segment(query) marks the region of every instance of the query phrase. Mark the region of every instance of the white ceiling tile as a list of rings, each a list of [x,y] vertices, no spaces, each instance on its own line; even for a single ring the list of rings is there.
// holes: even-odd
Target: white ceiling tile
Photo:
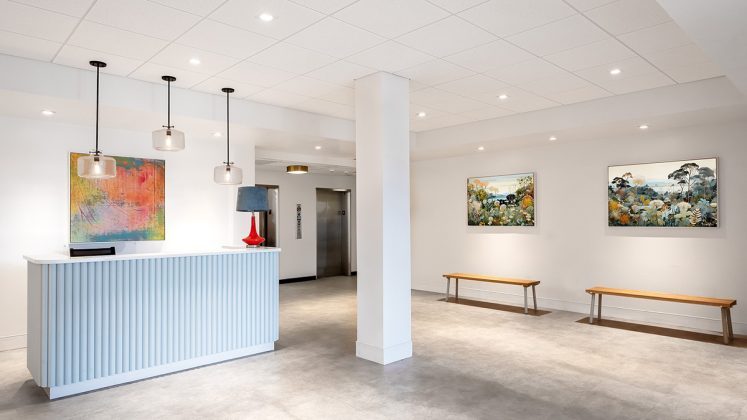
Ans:
[[[488,95],[492,97],[491,102],[499,95],[502,90],[509,86],[505,83],[483,75],[480,74],[456,80],[436,86],[438,89],[464,96],[472,97],[477,96],[484,97],[484,95]]]
[[[416,123],[422,121],[426,121],[443,116],[449,114],[442,111],[411,102],[410,105],[410,120],[411,124]],[[426,116],[422,117],[418,116],[419,112],[424,112]]]
[[[566,0],[567,3],[581,11],[584,11],[599,7],[617,0]]]
[[[655,0],[618,0],[618,1],[584,12],[585,15],[614,35],[618,35],[634,31],[666,22],[671,19],[668,15]]]
[[[150,0],[157,3],[187,12],[204,17],[208,15],[224,2],[224,0]]]
[[[321,13],[286,0],[229,0],[209,17],[209,18],[235,26],[250,30],[257,33],[277,39],[282,39],[301,30],[324,17]],[[268,23],[259,19],[259,14],[270,13],[276,18]]]
[[[398,42],[438,57],[446,56],[496,40],[495,36],[464,20],[455,16],[451,16],[445,19],[438,21],[397,38]]]
[[[238,59],[183,45],[172,43],[166,47],[150,60],[153,63],[170,66],[188,71],[213,75],[225,70],[239,62]],[[197,58],[201,63],[197,65],[190,64],[190,59]]]
[[[347,61],[378,70],[394,72],[420,64],[433,59],[431,56],[395,42],[389,41],[347,58]]]
[[[178,39],[177,42],[181,44],[241,59],[246,58],[264,49],[277,42],[275,39],[267,37],[245,30],[241,29],[218,22],[206,19],[195,26]]]
[[[686,45],[692,42],[685,32],[674,22],[670,21],[662,24],[632,32],[621,35],[617,38],[640,54],[650,52],[668,49]]]
[[[503,40],[500,40],[492,42],[443,58],[448,61],[478,72],[482,72],[506,66],[533,59],[535,56]]]
[[[200,20],[198,16],[145,0],[130,0],[126,1],[116,0],[98,0],[86,16],[86,20],[95,22],[153,37],[172,41]]]
[[[487,2],[489,0],[428,0],[432,3],[447,10],[452,13],[457,13],[469,8],[479,5],[479,4]]]
[[[334,14],[334,16],[353,25],[363,28],[387,38],[393,38],[448,16],[447,12],[423,0],[361,0]]]
[[[615,81],[606,85],[601,85],[606,89],[616,94],[622,94],[671,85],[675,83],[668,76],[661,72],[657,71],[656,72],[633,76]]]
[[[504,37],[528,30],[576,14],[576,11],[561,0],[491,0],[458,14],[460,16],[500,37]]]
[[[396,74],[409,78],[423,86],[428,86],[446,82],[470,76],[474,73],[469,70],[442,60],[433,60],[410,68],[398,71]]]
[[[629,58],[634,57],[635,53],[615,39],[607,38],[607,39],[590,44],[549,55],[543,58],[569,71],[574,71],[622,60]]]
[[[296,74],[257,64],[248,61],[244,61],[221,73],[217,76],[224,78],[250,84],[254,84],[267,87],[271,87],[296,76]]]
[[[290,44],[282,42],[280,42],[249,58],[249,60],[255,63],[295,73],[302,74],[314,70],[338,60],[334,57]]]
[[[217,95],[225,96],[225,94],[220,90],[225,87],[229,87],[235,89],[235,92],[231,94],[232,97],[243,98],[251,96],[264,90],[263,87],[246,83],[242,83],[231,80],[216,77],[212,77],[192,87],[192,89]]]
[[[50,41],[0,30],[0,53],[50,62],[62,45],[63,44]]]
[[[589,84],[590,85],[576,89],[562,92],[549,93],[545,96],[549,99],[564,104],[568,104],[587,101],[600,98],[611,96],[611,93],[597,86]]]
[[[510,115],[515,114],[515,112],[510,110],[494,106],[485,106],[487,107],[475,110],[465,113],[459,114],[471,120],[476,121],[481,120],[498,118]]]
[[[293,2],[325,14],[331,14],[353,3],[358,0],[291,0]]]
[[[578,89],[586,87],[592,86],[589,82],[569,72],[564,72],[545,78],[537,79],[524,83],[518,85],[518,87],[541,96],[549,97],[550,94]]]
[[[607,34],[581,15],[575,15],[510,37],[508,41],[537,55],[543,56],[610,38]]]
[[[528,82],[539,79],[547,78],[564,74],[566,71],[542,59],[534,58],[534,59],[499,68],[484,73],[489,76],[510,84],[515,85]]]
[[[626,93],[673,84],[674,82],[663,73],[641,58],[633,58],[601,66],[585,69],[575,72],[579,76],[607,90],[616,94]],[[609,72],[610,68],[618,68],[622,70],[621,74],[612,76]]]
[[[487,105],[486,104],[472,99],[441,90],[434,88],[426,88],[411,93],[410,97],[412,102],[436,109],[448,113],[460,113],[483,108]]]
[[[666,50],[650,52],[643,55],[661,70],[669,75],[678,82],[681,83],[715,77],[723,75],[723,73],[718,66],[713,63],[696,44],[690,44]]]
[[[176,68],[152,63],[146,63],[129,75],[133,78],[146,81],[153,83],[163,83],[161,77],[164,75],[174,75],[178,79],[171,84],[174,87],[189,88],[209,78],[204,74],[191,72]]]
[[[104,73],[113,74],[121,76],[126,76],[143,64],[143,60],[136,60],[115,55],[91,50],[69,45],[65,45],[54,60],[54,63],[89,70],[95,69],[88,63],[93,60],[102,61],[108,65],[100,70]]]
[[[306,74],[306,76],[331,83],[351,87],[354,85],[354,80],[372,73],[376,71],[376,70],[342,60],[340,60]]]
[[[14,2],[34,6],[43,9],[76,17],[83,17],[95,0],[13,0]]]
[[[250,97],[251,100],[263,103],[279,106],[293,106],[309,99],[310,98],[274,89],[267,89]]]
[[[303,76],[299,76],[279,84],[273,88],[275,89],[308,97],[320,97],[333,91],[340,88],[340,86]]]
[[[320,99],[337,103],[350,106],[355,106],[355,89],[348,87],[341,86],[343,87],[338,87],[317,97]]]
[[[3,0],[0,4],[0,30],[1,30],[43,39],[55,42],[64,42],[73,30],[78,22],[76,18],[40,9],[36,7],[27,6]]]
[[[329,115],[340,118],[351,119],[355,119],[355,113],[354,108],[336,103],[314,98],[310,99],[295,105],[294,108],[300,109],[306,111],[325,115]]]
[[[332,17],[328,17],[297,33],[285,40],[286,42],[329,55],[342,58],[361,51],[381,43],[386,39],[379,36],[346,23]]]
[[[513,87],[504,90],[508,97],[506,100],[501,100],[497,101],[497,105],[502,108],[517,112],[526,112],[558,106],[560,104],[538,95]]]
[[[470,122],[471,120],[463,115],[449,114],[445,114],[440,116],[429,119],[413,122],[411,129],[416,132],[436,129],[463,124]]]
[[[167,44],[166,41],[95,23],[83,20],[69,39],[68,44],[99,51],[106,52],[134,59],[147,60],[153,56]]]

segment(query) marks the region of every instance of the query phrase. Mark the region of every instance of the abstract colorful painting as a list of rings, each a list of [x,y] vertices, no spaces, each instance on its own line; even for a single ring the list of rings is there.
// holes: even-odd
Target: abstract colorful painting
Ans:
[[[608,185],[608,214],[609,226],[682,227],[718,227],[718,201],[717,158],[691,160],[619,166],[609,166]]]
[[[468,205],[468,225],[473,226],[535,226],[535,200],[534,177],[533,173],[518,174],[473,178],[469,178],[467,187]]]
[[[117,174],[115,178],[103,180],[91,180],[79,177],[77,173],[77,160],[81,153],[70,153],[70,243],[165,240],[165,161],[149,159],[115,156],[117,167]]]

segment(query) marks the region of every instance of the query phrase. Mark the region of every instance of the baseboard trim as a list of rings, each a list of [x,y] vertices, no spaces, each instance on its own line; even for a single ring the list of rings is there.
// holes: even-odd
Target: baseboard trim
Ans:
[[[384,348],[356,341],[356,356],[360,358],[374,362],[382,365],[386,365],[398,361],[412,357],[412,341],[409,341]]]
[[[0,337],[0,351],[4,351],[18,349],[27,347],[27,334],[19,334],[17,335]]]
[[[305,276],[303,277],[299,277],[283,279],[279,280],[280,285],[281,284],[285,284],[290,283],[301,282],[315,280],[318,278],[315,276]]]

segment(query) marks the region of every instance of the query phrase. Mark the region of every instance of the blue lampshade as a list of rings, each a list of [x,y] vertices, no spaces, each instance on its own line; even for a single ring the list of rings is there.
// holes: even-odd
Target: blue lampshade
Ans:
[[[237,205],[235,210],[242,212],[251,212],[268,211],[269,209],[267,197],[267,189],[263,187],[250,186],[238,187]]]

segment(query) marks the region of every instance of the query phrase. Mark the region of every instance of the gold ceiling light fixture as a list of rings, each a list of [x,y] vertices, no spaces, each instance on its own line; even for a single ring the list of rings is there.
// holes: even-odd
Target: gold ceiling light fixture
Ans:
[[[287,166],[286,171],[289,174],[307,174],[309,170],[308,166],[304,165],[291,165]]]

